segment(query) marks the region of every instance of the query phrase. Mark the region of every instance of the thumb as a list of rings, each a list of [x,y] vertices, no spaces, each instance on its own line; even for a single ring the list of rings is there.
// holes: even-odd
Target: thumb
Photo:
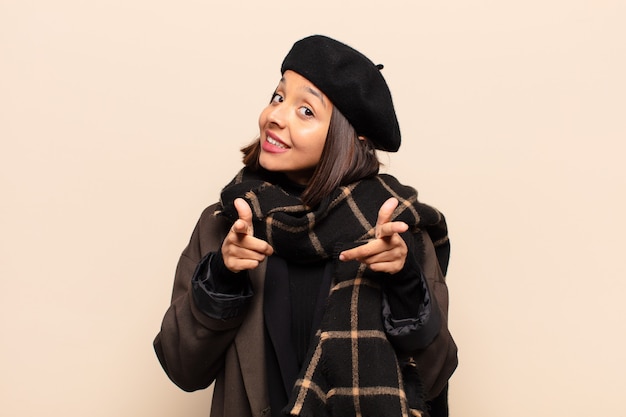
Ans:
[[[248,204],[245,200],[241,198],[234,199],[234,205],[237,211],[239,219],[233,224],[233,230],[237,233],[245,234],[249,235],[253,235],[252,214],[251,209]]]
[[[378,238],[381,232],[381,226],[391,221],[392,216],[394,211],[399,203],[397,199],[393,197],[391,197],[383,203],[379,210],[378,215],[376,227],[376,237]]]

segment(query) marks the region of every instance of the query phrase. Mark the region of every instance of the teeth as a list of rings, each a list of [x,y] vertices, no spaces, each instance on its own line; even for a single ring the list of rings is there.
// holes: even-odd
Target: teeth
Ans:
[[[269,143],[275,146],[285,149],[287,148],[285,145],[279,142],[268,136],[267,139],[268,143]]]

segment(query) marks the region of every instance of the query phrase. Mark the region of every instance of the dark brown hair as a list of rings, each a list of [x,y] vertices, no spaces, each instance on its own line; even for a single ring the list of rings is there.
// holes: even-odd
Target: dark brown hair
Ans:
[[[368,138],[360,139],[352,126],[336,107],[333,107],[330,123],[325,143],[320,160],[314,172],[301,197],[304,203],[312,207],[316,206],[338,186],[345,185],[370,176],[376,175],[379,171],[380,163],[376,155],[374,146]],[[243,161],[246,166],[256,171],[262,169],[259,163],[260,145],[258,137],[255,141],[241,149],[244,155]]]

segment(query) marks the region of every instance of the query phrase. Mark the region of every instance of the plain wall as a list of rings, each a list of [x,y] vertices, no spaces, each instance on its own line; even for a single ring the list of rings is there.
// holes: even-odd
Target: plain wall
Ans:
[[[294,41],[312,33],[326,34],[353,45],[380,64],[393,93],[404,141],[399,154],[382,155],[385,171],[418,188],[422,200],[438,207],[447,215],[453,245],[448,281],[451,295],[450,326],[459,347],[460,366],[450,382],[452,416],[626,416],[623,394],[626,365],[624,219],[626,112],[626,5],[619,1],[339,1],[310,2],[94,0],[0,1],[0,416],[208,416],[210,392],[183,393],[168,380],[152,351],[152,341],[168,306],[175,265],[203,208],[216,200],[220,189],[240,167],[239,149],[257,134],[257,118],[278,81],[280,62]]]

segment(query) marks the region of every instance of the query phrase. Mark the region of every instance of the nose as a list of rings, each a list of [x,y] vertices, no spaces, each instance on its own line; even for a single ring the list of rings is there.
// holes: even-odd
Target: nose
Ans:
[[[286,120],[286,113],[285,115],[286,106],[282,103],[277,103],[269,107],[267,117],[269,122],[281,128],[285,126]]]

